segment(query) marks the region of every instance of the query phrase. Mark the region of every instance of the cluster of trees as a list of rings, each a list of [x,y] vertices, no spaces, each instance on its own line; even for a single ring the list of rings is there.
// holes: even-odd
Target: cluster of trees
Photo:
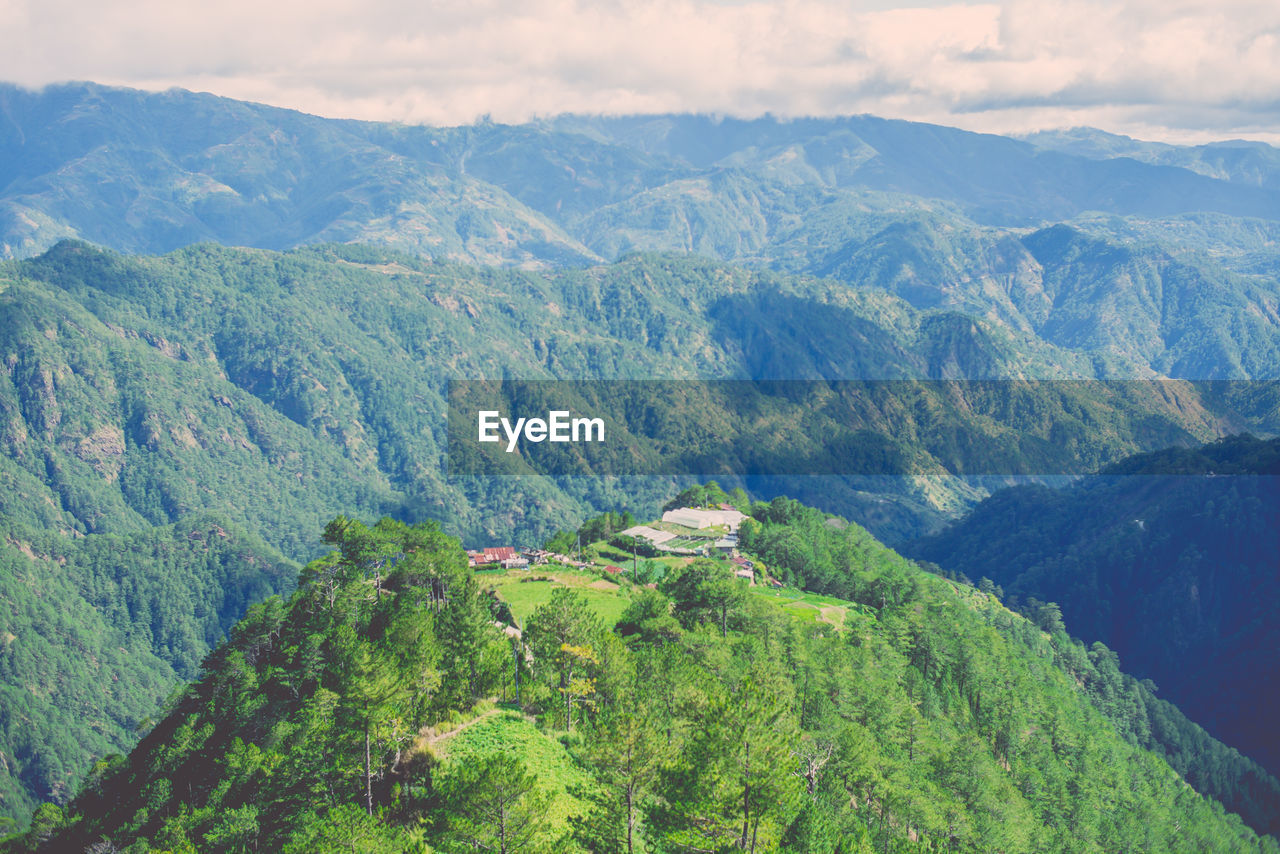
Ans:
[[[854,601],[866,601],[879,607],[898,606],[918,595],[921,577],[910,562],[890,551],[863,528],[805,505],[795,499],[779,496],[771,501],[754,503],[750,509],[752,518],[743,523],[739,532],[739,543],[743,550],[759,556],[776,576],[789,585]]]
[[[607,511],[587,519],[575,530],[559,530],[545,542],[544,547],[548,550],[559,554],[570,555],[575,553],[579,546],[584,546],[603,541],[612,541],[620,532],[636,525],[638,521],[631,511],[625,510],[619,512]]]
[[[576,536],[584,543],[590,543],[609,540],[613,535],[636,525],[637,521],[635,516],[629,510],[620,512],[605,512],[599,515],[588,519],[578,528]]]
[[[326,527],[325,538],[335,550],[304,567],[289,603],[274,597],[252,607],[225,644],[205,661],[203,678],[177,697],[168,716],[147,735],[129,758],[111,756],[98,763],[58,831],[49,831],[50,807],[21,845],[92,845],[107,839],[121,847],[227,850],[327,850],[337,838],[378,840],[403,851],[412,834],[397,822],[379,822],[376,811],[420,808],[431,779],[431,763],[413,749],[419,728],[490,693],[511,650],[502,651],[487,597],[482,596],[457,541],[444,536],[435,524],[412,526],[385,520],[372,528],[341,516]]]
[[[728,504],[745,511],[750,503],[749,495],[740,487],[735,487],[727,493],[717,481],[710,481],[704,484],[696,484],[682,490],[672,499],[664,504],[663,511],[688,507],[698,508]]]
[[[985,595],[921,572],[882,546],[846,571],[857,594],[844,609],[844,625],[801,621],[745,586],[720,561],[694,560],[653,590],[635,590],[617,628],[604,624],[577,593],[561,587],[530,616],[518,641],[497,630],[488,598],[479,590],[457,543],[432,524],[408,526],[386,520],[371,528],[341,517],[325,530],[334,551],[304,568],[292,599],[256,605],[132,756],[105,759],[67,811],[43,806],[29,832],[9,841],[8,850],[249,850],[694,852],[699,851],[1280,851],[1182,782],[1161,759],[1126,742],[1055,659],[1053,640]],[[540,772],[505,745],[464,760],[440,760],[421,737],[422,728],[467,714],[506,682],[518,692],[520,709],[567,749],[588,780],[570,792],[580,806],[554,821]],[[826,527],[830,544],[863,537],[854,526]],[[768,538],[792,523],[763,521],[757,533]],[[781,572],[802,571],[779,558]]]

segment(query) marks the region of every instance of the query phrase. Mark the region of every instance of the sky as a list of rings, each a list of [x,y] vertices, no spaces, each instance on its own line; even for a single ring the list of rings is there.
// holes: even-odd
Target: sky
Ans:
[[[1232,0],[1218,2],[1051,0],[967,3],[840,2],[836,0],[520,0],[443,0],[232,0],[200,5],[181,0],[0,0],[0,79],[30,87],[76,79],[155,90],[179,87],[336,117],[444,125],[466,124],[484,115],[504,123],[563,113],[705,112],[742,117],[871,114],[1008,134],[1071,126],[1092,126],[1145,139],[1190,142],[1242,137],[1280,143],[1280,3]]]

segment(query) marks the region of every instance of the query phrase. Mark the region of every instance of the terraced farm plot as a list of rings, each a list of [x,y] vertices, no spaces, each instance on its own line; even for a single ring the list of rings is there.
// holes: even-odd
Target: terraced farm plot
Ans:
[[[713,539],[704,537],[680,536],[671,540],[664,544],[667,548],[678,549],[692,549],[694,550],[705,547],[715,541]]]
[[[697,535],[698,529],[692,528],[671,522],[657,521],[648,524],[656,530],[664,531],[682,536]]]

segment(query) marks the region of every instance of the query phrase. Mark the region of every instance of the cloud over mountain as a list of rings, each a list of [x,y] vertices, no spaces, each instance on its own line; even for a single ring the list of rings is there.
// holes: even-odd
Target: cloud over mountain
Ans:
[[[9,43],[0,54],[0,77],[31,86],[67,79],[90,79],[154,89],[177,85],[334,116],[451,124],[488,114],[505,122],[570,111],[619,113],[697,111],[744,115],[828,115],[866,112],[1002,132],[1087,123],[1140,135],[1188,140],[1236,135],[1276,139],[1275,105],[1280,98],[1280,6],[1244,0],[1227,3],[1059,0],[885,8],[883,3],[854,8],[837,0],[601,2],[566,0],[421,4],[386,0],[357,7],[342,0],[262,4],[238,0],[213,7],[131,0],[95,5],[17,0],[0,8],[0,28]]]

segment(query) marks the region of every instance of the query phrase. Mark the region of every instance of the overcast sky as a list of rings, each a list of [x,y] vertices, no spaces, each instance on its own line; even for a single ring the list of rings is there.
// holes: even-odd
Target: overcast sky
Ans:
[[[235,0],[195,5],[182,0],[0,0],[0,78],[30,86],[85,79],[154,90],[176,86],[333,116],[437,124],[462,124],[486,114],[501,122],[572,111],[616,113],[695,111],[754,117],[767,111],[780,116],[870,113],[1004,133],[1087,124],[1144,138],[1189,141],[1242,136],[1280,142],[1280,2],[1223,2],[1048,0],[953,4],[793,0],[594,0],[459,1]]]

